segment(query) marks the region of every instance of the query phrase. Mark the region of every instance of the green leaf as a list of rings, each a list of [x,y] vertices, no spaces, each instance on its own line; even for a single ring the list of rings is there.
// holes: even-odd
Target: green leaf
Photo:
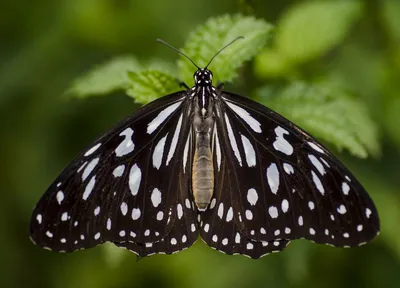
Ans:
[[[258,96],[262,103],[286,117],[318,138],[334,144],[339,150],[346,149],[352,154],[361,158],[365,158],[369,154],[375,156],[380,155],[380,150],[377,127],[370,117],[365,103],[356,99],[340,88],[331,84],[319,84],[311,85],[301,82],[296,82],[278,93],[272,93],[270,87],[264,87],[258,91]]]
[[[205,67],[218,50],[238,36],[244,36],[244,39],[240,39],[215,58],[209,68],[214,72],[214,83],[229,81],[237,76],[237,69],[246,61],[250,60],[261,50],[268,40],[272,26],[263,20],[239,15],[231,16],[230,14],[218,17],[209,19],[205,24],[199,27],[189,35],[188,39],[182,51],[188,55],[195,63],[201,67]],[[179,73],[180,79],[186,83],[193,83],[193,74],[196,68],[187,59],[181,58],[178,61]]]
[[[110,60],[93,68],[82,76],[75,80],[70,88],[66,93],[69,95],[80,97],[86,97],[94,95],[103,95],[118,90],[122,90],[128,88],[129,84],[129,80],[127,76],[127,71],[134,71],[139,69],[142,67],[133,56],[121,56]]]
[[[355,0],[331,0],[333,1],[307,2],[302,2],[291,7],[282,17],[277,26],[276,37],[275,42],[277,50],[293,62],[302,62],[319,57],[325,53],[334,46],[341,42],[347,34],[351,26],[359,17],[362,11],[362,2]]]
[[[146,70],[138,72],[128,72],[129,82],[130,87],[126,91],[127,95],[131,96],[137,103],[146,104],[162,96],[175,92],[179,89],[179,84],[176,78],[164,72],[156,70]]]

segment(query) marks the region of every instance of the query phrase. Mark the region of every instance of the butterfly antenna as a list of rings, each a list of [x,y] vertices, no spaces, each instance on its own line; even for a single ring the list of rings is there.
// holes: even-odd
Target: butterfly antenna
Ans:
[[[206,66],[205,69],[207,69],[207,68],[211,63],[215,57],[219,54],[226,48],[235,42],[240,39],[244,39],[244,37],[243,36],[239,36],[227,44],[223,47],[214,55]]]
[[[165,45],[173,50],[187,58],[193,65],[197,67],[197,69],[201,69],[194,61],[181,51],[169,44],[161,39],[156,39],[156,41],[161,43]]]

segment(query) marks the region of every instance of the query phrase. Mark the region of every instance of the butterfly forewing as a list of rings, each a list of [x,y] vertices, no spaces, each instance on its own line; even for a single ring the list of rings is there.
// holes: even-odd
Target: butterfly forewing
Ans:
[[[338,246],[352,246],[361,244],[374,238],[379,230],[379,219],[374,205],[365,190],[348,170],[332,154],[313,138],[286,119],[265,107],[249,99],[236,95],[224,92],[221,99],[222,115],[219,120],[226,129],[223,146],[230,152],[226,156],[231,160],[227,162],[231,171],[230,185],[235,187],[231,194],[235,218],[242,233],[253,240],[262,241],[271,241],[275,239],[289,239],[306,238],[316,242]],[[229,126],[236,127],[230,131]]]
[[[188,118],[190,108],[182,91],[163,98],[141,109],[115,126],[111,131],[102,136],[72,162],[49,188],[37,205],[33,213],[30,230],[33,241],[42,246],[58,251],[71,251],[81,248],[88,248],[105,241],[122,242],[132,241],[140,243],[148,243],[162,240],[168,235],[181,213],[178,207],[179,198],[189,198],[188,187],[191,175],[183,172],[183,156],[181,152],[189,135]]]

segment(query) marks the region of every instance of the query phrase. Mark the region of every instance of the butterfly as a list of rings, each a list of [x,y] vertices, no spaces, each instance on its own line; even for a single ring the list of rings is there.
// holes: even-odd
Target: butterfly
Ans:
[[[68,252],[93,247],[104,242],[111,242],[142,257],[154,254],[170,254],[189,248],[200,236],[210,247],[227,254],[239,254],[254,258],[285,249],[291,240],[303,238],[319,243],[342,247],[358,246],[372,240],[379,232],[379,216],[374,204],[362,186],[345,166],[315,138],[282,116],[251,99],[221,90],[221,86],[214,87],[212,83],[213,73],[207,68],[213,59],[240,36],[216,53],[205,68],[201,68],[182,52],[163,42],[189,59],[198,68],[194,75],[194,86],[158,99],[139,109],[99,137],[72,161],[50,186],[34,208],[30,225],[30,237],[35,244],[53,251]]]

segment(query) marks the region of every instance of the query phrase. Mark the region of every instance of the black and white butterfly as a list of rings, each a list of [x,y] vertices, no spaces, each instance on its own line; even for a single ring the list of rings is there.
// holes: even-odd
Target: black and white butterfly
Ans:
[[[377,210],[364,188],[335,156],[310,135],[277,113],[247,98],[215,88],[212,84],[212,73],[206,68],[198,68],[194,75],[195,87],[165,96],[141,108],[98,138],[65,169],[43,195],[33,212],[30,227],[31,238],[36,244],[53,251],[66,252],[89,248],[108,241],[142,256],[165,253],[169,254],[188,248],[198,239],[198,233],[209,246],[227,254],[240,254],[255,258],[284,249],[291,240],[303,238],[319,243],[342,247],[358,246],[374,238],[379,232],[379,220]]]

